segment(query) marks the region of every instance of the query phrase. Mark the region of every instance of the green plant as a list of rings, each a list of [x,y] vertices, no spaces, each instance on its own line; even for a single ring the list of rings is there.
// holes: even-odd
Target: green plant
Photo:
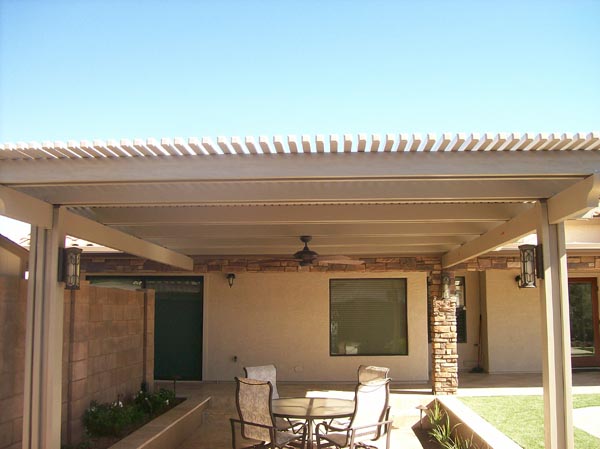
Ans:
[[[142,410],[149,415],[154,415],[161,412],[172,404],[175,398],[174,392],[165,389],[161,389],[156,393],[150,394],[144,391],[139,392],[134,399],[134,403]]]
[[[118,437],[123,435],[130,429],[135,426],[148,420],[161,413],[172,405],[175,398],[174,393],[168,390],[161,389],[159,392],[151,394],[143,391],[140,391],[133,401],[123,402],[119,396],[114,403],[100,403],[92,401],[89,408],[85,411],[83,420],[86,430],[90,436],[94,437],[101,436],[113,436]]]
[[[88,437],[86,439],[79,443],[74,445],[68,444],[61,445],[61,449],[90,449],[91,447],[91,443]]]
[[[444,410],[440,407],[439,403],[436,399],[432,408],[427,411],[428,421],[429,419],[430,424],[434,427],[441,425],[445,416]]]
[[[478,446],[474,443],[473,442],[473,435],[468,439],[460,437],[460,435],[456,434],[454,438],[454,449],[478,449]]]
[[[459,425],[451,426],[449,417],[446,414],[444,422],[433,427],[429,434],[445,449],[454,449],[454,442],[452,438],[453,430]]]
[[[91,404],[84,414],[84,424],[90,435],[97,436],[118,436],[122,434],[126,428],[143,419],[144,413],[138,408],[129,405],[125,406],[122,401],[118,400],[113,403],[106,403],[100,404],[94,401]]]
[[[429,421],[433,428],[429,431],[429,435],[444,449],[477,449],[477,445],[473,444],[473,436],[469,439],[463,438],[455,432],[456,428],[461,424],[457,424],[451,427],[450,419],[442,407],[440,407],[439,403],[436,399],[433,406],[427,413]]]

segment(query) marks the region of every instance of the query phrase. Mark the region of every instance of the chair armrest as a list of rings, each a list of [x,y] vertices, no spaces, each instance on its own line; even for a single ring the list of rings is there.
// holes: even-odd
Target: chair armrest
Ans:
[[[233,423],[245,424],[257,427],[259,427],[267,429],[275,429],[274,427],[249,421],[239,420],[241,419],[229,418],[233,425]]]
[[[363,429],[368,428],[378,427],[391,425],[393,422],[393,420],[384,420],[386,421],[381,421],[361,426],[353,427],[348,429],[344,429],[347,430],[354,431]]]
[[[305,432],[307,427],[306,422],[301,422],[299,421],[293,422],[289,419],[288,421],[290,425],[289,429],[291,429],[293,433],[299,434],[299,431]]]
[[[377,440],[384,434],[390,435],[389,428],[393,421],[391,420],[387,420],[385,421],[381,421],[374,423],[350,428],[348,431],[350,439],[350,444],[352,445],[357,437],[361,439]]]
[[[322,427],[325,431],[320,433],[323,434],[330,432],[340,432],[347,431],[350,429],[347,427],[337,427],[330,424],[332,423],[326,423],[328,422],[324,421],[320,423],[315,427],[315,434],[318,435],[319,433],[319,429]]]

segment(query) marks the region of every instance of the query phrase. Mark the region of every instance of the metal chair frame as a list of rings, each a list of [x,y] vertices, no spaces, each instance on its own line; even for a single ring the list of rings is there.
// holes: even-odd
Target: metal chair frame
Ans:
[[[267,448],[278,449],[290,447],[290,443],[297,441],[301,446],[304,445],[306,438],[306,425],[302,423],[295,423],[294,433],[290,433],[275,426],[275,420],[273,416],[271,403],[273,391],[272,384],[268,381],[260,381],[252,379],[241,378],[236,377],[236,406],[238,413],[239,419],[234,418],[230,418],[231,429],[232,433],[232,449]],[[250,421],[243,419],[250,410],[242,410],[240,403],[240,393],[242,384],[246,386],[261,388],[266,388],[268,384],[268,396],[267,403],[262,405],[267,408],[262,412],[268,412],[270,422],[262,423]],[[254,430],[261,429],[268,433],[268,438],[257,439],[248,434],[247,426],[253,428]],[[238,444],[236,425],[240,427],[240,439],[245,442],[241,445]],[[284,437],[281,443],[278,443],[278,436]]]
[[[390,378],[366,383],[359,383],[355,390],[355,411],[348,425],[349,426],[339,427],[329,423],[323,422],[317,425],[315,432],[318,449],[334,447],[338,449],[346,448],[350,449],[354,449],[358,447],[369,447],[364,440],[372,441],[376,441],[384,434],[386,438],[386,449],[390,448],[390,433],[392,421],[389,418],[390,409],[389,402],[389,388]],[[357,425],[355,423],[359,415],[365,413],[362,409],[361,396],[361,391],[370,388],[385,388],[385,396],[384,403],[374,423]],[[340,444],[327,437],[329,433],[335,433],[339,436],[345,435],[344,441]],[[322,440],[325,440],[325,444],[322,444]]]

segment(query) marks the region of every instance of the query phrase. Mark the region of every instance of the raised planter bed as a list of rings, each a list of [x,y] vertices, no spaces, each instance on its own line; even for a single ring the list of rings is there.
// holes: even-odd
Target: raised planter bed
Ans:
[[[522,449],[519,445],[482,418],[459,400],[456,396],[438,396],[437,399],[440,405],[448,415],[450,419],[451,426],[461,424],[456,428],[456,432],[462,437],[466,439],[473,437],[473,442],[478,449]],[[423,418],[423,427],[429,427],[428,419],[425,415]],[[433,406],[433,400],[429,405],[430,410]]]
[[[172,449],[177,447],[195,431],[198,429],[202,422],[204,410],[208,407],[211,398],[191,397],[180,404],[142,427],[110,447],[110,449]]]

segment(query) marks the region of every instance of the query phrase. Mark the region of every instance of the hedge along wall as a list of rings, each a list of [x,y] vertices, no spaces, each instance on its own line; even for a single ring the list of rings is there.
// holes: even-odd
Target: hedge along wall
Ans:
[[[137,393],[143,381],[153,390],[154,348],[154,291],[130,291],[93,287],[84,281],[80,291],[65,291],[64,300],[63,379],[62,388],[62,443],[78,443],[83,437],[82,416],[91,401],[108,402]],[[27,282],[13,277],[0,277],[0,449],[21,449],[24,383],[25,331],[27,295]]]

